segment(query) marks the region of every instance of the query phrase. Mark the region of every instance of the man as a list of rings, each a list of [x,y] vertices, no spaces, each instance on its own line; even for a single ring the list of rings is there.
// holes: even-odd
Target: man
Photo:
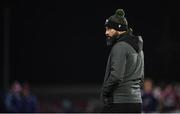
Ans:
[[[152,113],[157,112],[159,103],[155,96],[153,92],[154,87],[153,80],[152,80],[148,78],[144,80],[144,86],[142,92],[142,97],[143,105],[142,109],[143,107],[143,112],[146,113]]]
[[[22,87],[19,81],[15,80],[15,82],[14,80],[11,86],[10,91],[9,90],[5,97],[5,105],[7,112],[12,113],[19,113],[23,111],[22,109],[23,107],[22,97],[21,95]]]
[[[128,28],[128,23],[125,17],[125,14],[123,9],[119,9],[117,10],[116,10],[115,14],[108,18],[105,23],[105,27],[106,31],[105,34],[107,37],[107,44],[112,47],[110,52],[105,75],[101,95],[104,105],[102,112],[115,112],[140,113],[142,109],[141,87],[142,87],[143,82],[144,78],[144,57],[142,47],[143,49],[143,42],[141,37],[133,35],[132,30]]]
[[[23,108],[23,113],[37,113],[38,111],[38,107],[39,109],[38,105],[38,101],[37,97],[33,94],[31,90],[30,85],[28,82],[24,82],[22,85],[22,94]]]

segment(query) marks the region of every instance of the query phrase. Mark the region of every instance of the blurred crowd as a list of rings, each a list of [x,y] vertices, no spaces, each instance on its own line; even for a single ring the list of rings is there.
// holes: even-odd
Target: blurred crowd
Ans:
[[[48,99],[48,97],[47,97],[43,99],[42,96],[38,96],[38,97],[32,93],[29,83],[25,82],[21,84],[17,81],[14,81],[9,89],[9,91],[3,93],[2,91],[0,94],[0,112],[32,112],[30,113],[37,112],[99,112],[101,109],[102,104],[101,103],[99,97],[86,96],[88,97],[81,100],[80,96],[79,98],[74,97],[74,99],[66,97],[67,98],[60,98]],[[179,83],[172,83],[156,84],[150,79],[145,79],[144,81],[144,85],[142,89],[143,111],[145,113],[175,113],[180,112],[180,87]]]
[[[21,83],[18,81],[14,81],[11,85],[8,91],[4,92],[1,92],[0,95],[1,93],[0,105],[1,103],[0,108],[0,112],[17,113],[17,112],[24,113],[29,113],[38,112],[39,107],[38,102],[36,96],[31,93],[30,86],[28,82],[25,82]]]
[[[158,84],[154,84],[153,80],[149,79],[145,79],[144,84],[143,90],[142,91],[143,107],[143,111],[146,113],[158,112],[163,113],[173,113],[180,112],[180,85],[177,83],[172,83]]]

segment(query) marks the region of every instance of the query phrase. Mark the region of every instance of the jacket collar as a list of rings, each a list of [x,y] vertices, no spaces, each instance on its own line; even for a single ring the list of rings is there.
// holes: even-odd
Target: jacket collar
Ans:
[[[143,47],[143,42],[140,41],[141,38],[138,36],[133,35],[132,31],[130,30],[128,30],[124,33],[123,33],[116,37],[112,38],[109,40],[107,40],[107,42],[108,46],[112,47],[115,43],[123,41],[127,43],[133,47],[138,54],[142,49]]]

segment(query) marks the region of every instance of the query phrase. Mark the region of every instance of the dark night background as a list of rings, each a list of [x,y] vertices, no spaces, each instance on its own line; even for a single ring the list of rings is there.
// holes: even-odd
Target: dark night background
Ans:
[[[16,80],[28,80],[31,84],[38,85],[54,85],[85,84],[101,84],[103,80],[109,50],[106,45],[104,31],[105,33],[104,25],[105,19],[112,15],[117,8],[124,8],[129,25],[133,29],[135,34],[143,36],[144,43],[145,65],[145,77],[149,77],[158,83],[162,81],[169,82],[179,82],[179,62],[180,64],[179,38],[180,26],[179,7],[176,7],[176,3],[155,1],[143,1],[113,0],[97,2],[97,1],[77,1],[45,0],[20,0],[18,1],[1,1],[2,12],[1,19],[1,31],[4,31],[4,9],[9,7],[9,18],[8,16],[9,29],[9,81]],[[4,32],[1,32],[1,86],[3,82],[4,50]]]

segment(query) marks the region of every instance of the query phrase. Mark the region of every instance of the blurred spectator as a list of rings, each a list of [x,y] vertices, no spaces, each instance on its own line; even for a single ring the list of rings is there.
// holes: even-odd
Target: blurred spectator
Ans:
[[[155,98],[160,101],[161,97],[161,91],[162,93],[161,88],[160,86],[155,86],[157,87],[153,87],[153,93]]]
[[[146,79],[144,82],[144,87],[142,93],[143,107],[143,112],[147,113],[156,112],[157,111],[158,101],[155,97],[153,93],[153,83],[151,79]]]
[[[172,84],[169,84],[165,87],[164,91],[163,91],[161,96],[162,96],[161,102],[162,104],[162,110],[160,111],[168,113],[169,112],[173,112],[177,109],[178,101],[178,97],[175,91],[175,89],[173,85]]]
[[[12,84],[10,89],[8,93],[6,94],[5,99],[5,105],[6,111],[11,113],[14,112],[22,112],[22,105],[23,107],[21,93],[22,88],[19,82],[18,81],[14,81]]]
[[[161,86],[155,86],[157,87],[153,87],[153,92],[154,96],[157,100],[158,101],[158,105],[156,109],[157,109],[157,110],[159,113],[162,108],[161,103],[162,96],[161,95],[162,91]]]
[[[176,84],[178,85],[175,85],[175,91],[178,99],[177,100],[177,110],[176,108],[175,112],[179,112],[180,114],[180,84]]]
[[[28,82],[24,82],[26,83],[23,83],[22,88],[22,94],[23,108],[23,112],[31,113],[36,112],[38,112],[38,102],[36,96],[32,94],[31,89],[30,91],[30,86]]]

